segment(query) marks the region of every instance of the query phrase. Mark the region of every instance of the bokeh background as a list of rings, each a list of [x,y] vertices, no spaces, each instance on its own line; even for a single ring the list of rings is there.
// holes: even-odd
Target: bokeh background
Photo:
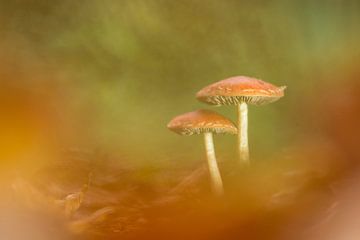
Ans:
[[[51,1],[33,0],[0,0],[0,175],[4,183],[17,174],[33,174],[42,165],[61,160],[63,151],[75,151],[101,155],[137,172],[135,178],[164,185],[171,177],[168,173],[188,171],[202,165],[205,159],[201,136],[180,137],[167,130],[166,125],[175,115],[202,108],[215,110],[235,121],[236,117],[235,107],[208,107],[195,99],[195,93],[206,85],[234,75],[244,75],[256,77],[280,86],[287,85],[286,96],[275,103],[260,107],[249,107],[249,132],[251,157],[255,165],[255,177],[280,169],[300,166],[311,169],[323,176],[356,165],[358,154],[355,150],[357,145],[359,108],[360,16],[360,2],[355,0],[313,1],[290,1],[282,0],[262,1],[208,0],[204,1],[128,0],[89,1],[55,0]],[[231,166],[236,165],[236,138],[232,136],[216,136],[215,141],[218,158],[225,174],[231,172]],[[167,176],[154,179],[154,173]]]

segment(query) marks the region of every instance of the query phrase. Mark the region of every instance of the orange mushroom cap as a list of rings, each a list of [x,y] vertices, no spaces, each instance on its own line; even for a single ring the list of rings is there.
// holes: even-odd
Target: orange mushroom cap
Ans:
[[[231,121],[225,117],[213,111],[201,109],[196,111],[186,113],[178,116],[174,118],[168,123],[167,127],[171,130],[181,135],[186,135],[199,134],[208,132],[217,133],[222,133],[237,134],[237,129]]]
[[[279,87],[275,86],[271,84],[258,79],[244,76],[238,76],[234,77],[231,77],[212,84],[200,90],[196,95],[197,99],[206,103],[214,105],[237,105],[243,102],[256,105],[262,105],[270,103],[276,101],[280,98],[284,96],[284,91],[286,88],[285,86]]]

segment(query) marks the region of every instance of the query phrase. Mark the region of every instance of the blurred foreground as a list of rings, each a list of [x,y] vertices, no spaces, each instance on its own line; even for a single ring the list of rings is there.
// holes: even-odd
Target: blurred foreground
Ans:
[[[2,192],[0,205],[2,214],[0,230],[6,240],[38,239],[161,239],[183,239],[187,238],[206,239],[237,239],[241,237],[252,239],[322,239],[326,240],[357,239],[360,223],[356,220],[360,213],[357,203],[360,199],[358,189],[359,178],[357,140],[354,136],[358,136],[360,129],[356,127],[356,121],[360,107],[360,86],[355,83],[348,87],[344,87],[334,95],[320,100],[308,110],[316,115],[308,114],[307,120],[319,129],[316,134],[309,133],[295,145],[286,146],[286,150],[264,161],[253,160],[251,168],[242,169],[233,161],[222,158],[220,164],[224,179],[226,195],[218,200],[211,195],[206,166],[201,162],[189,167],[163,167],[159,166],[133,167],[106,153],[96,150],[69,149],[61,151],[49,151],[46,160],[33,162],[31,153],[36,151],[36,145],[31,147],[26,143],[27,139],[41,139],[41,135],[24,132],[17,134],[17,144],[8,140],[3,142],[3,146],[9,146],[0,151],[4,158],[14,157],[12,161],[2,165]],[[8,126],[28,126],[29,120],[26,124],[16,121],[9,121]],[[21,119],[34,116],[33,112],[17,111],[17,114],[24,114]],[[360,75],[355,71],[343,77],[358,79]],[[20,102],[16,109],[33,103],[26,101]],[[43,120],[33,119],[33,129]],[[54,143],[47,142],[49,149],[56,149]],[[12,116],[10,108],[7,116]],[[23,154],[28,154],[20,161]],[[318,114],[324,117],[319,119]]]

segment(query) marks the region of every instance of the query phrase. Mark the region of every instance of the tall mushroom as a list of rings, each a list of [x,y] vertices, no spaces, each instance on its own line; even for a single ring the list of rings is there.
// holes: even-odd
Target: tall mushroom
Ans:
[[[223,195],[223,186],[221,176],[218,167],[215,154],[213,139],[213,133],[223,133],[236,134],[237,130],[233,123],[228,119],[221,115],[209,110],[196,110],[198,111],[189,112],[178,116],[174,118],[168,123],[167,127],[171,130],[181,135],[204,134],[204,140],[206,151],[209,171],[213,190],[216,195]]]
[[[196,94],[196,98],[201,101],[213,105],[237,105],[238,113],[238,120],[237,124],[238,130],[238,148],[240,163],[249,164],[248,130],[248,104],[259,105],[264,105],[276,101],[284,95],[285,86],[278,87],[258,79],[244,76],[234,76],[212,84],[202,89]]]

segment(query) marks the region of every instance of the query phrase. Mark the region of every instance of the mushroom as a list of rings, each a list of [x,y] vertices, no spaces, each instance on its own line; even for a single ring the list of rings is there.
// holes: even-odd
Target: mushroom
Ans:
[[[213,133],[223,133],[236,134],[237,130],[233,123],[228,119],[221,115],[215,112],[208,110],[202,110],[204,109],[186,113],[178,116],[174,118],[168,123],[167,127],[171,130],[178,134],[183,135],[204,134],[204,141],[206,150],[208,166],[209,171],[211,180],[212,188],[216,195],[223,195],[223,186],[221,176],[218,167],[215,154],[213,139]]]
[[[238,148],[240,163],[249,164],[248,129],[248,104],[259,105],[264,105],[276,101],[284,95],[285,86],[278,87],[258,79],[244,76],[234,76],[212,84],[202,89],[196,94],[196,98],[201,101],[213,105],[237,105],[238,113],[238,120],[237,124],[238,130]]]

